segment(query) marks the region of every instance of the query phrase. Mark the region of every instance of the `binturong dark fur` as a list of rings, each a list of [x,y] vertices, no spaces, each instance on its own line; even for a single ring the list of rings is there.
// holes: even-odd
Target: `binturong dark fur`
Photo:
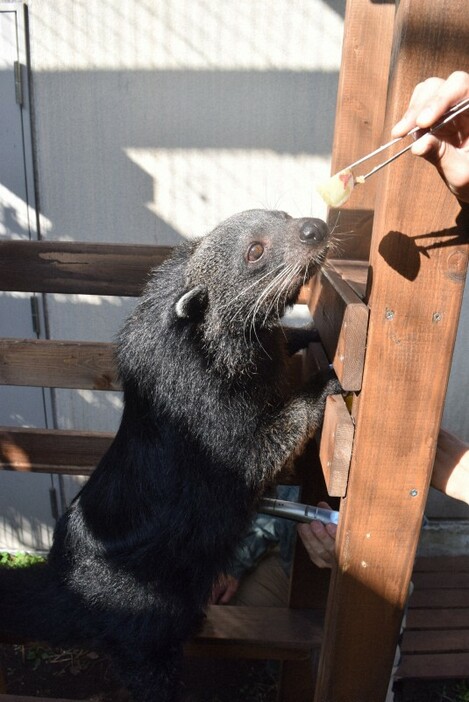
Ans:
[[[327,394],[341,390],[329,373],[295,392],[288,384],[287,357],[308,341],[307,336],[282,329],[280,319],[287,307],[295,302],[300,288],[323,264],[331,239],[325,222],[310,218],[295,219],[280,211],[251,210],[227,219],[201,240],[178,247],[171,258],[154,271],[138,305],[122,329],[118,341],[118,365],[124,389],[125,404],[120,427],[112,445],[66,513],[59,519],[47,564],[18,570],[2,569],[0,576],[0,626],[7,633],[60,645],[78,645],[108,652],[135,702],[174,702],[179,699],[182,645],[198,628],[215,580],[225,570],[254,513],[258,499],[282,468],[298,453],[320,424]]]

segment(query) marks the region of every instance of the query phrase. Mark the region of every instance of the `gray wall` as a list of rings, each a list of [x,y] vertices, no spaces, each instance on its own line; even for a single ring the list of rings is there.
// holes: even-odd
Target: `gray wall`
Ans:
[[[36,174],[41,236],[45,239],[169,244],[204,233],[233,212],[254,207],[277,207],[298,215],[325,215],[325,207],[315,192],[315,183],[328,175],[342,37],[345,0],[217,0],[216,4],[198,0],[103,0],[85,3],[74,0],[30,0],[28,4]],[[36,476],[26,484],[24,477],[6,473],[0,477],[0,512],[4,514],[3,542],[11,547],[47,547],[50,540],[49,478]],[[135,301],[98,296],[47,295],[44,304],[51,338],[111,340]],[[117,393],[53,390],[54,417],[44,423],[72,429],[114,430],[120,418],[121,400]],[[12,314],[2,324],[1,334],[14,336],[13,296],[6,296]],[[6,424],[15,422],[8,400],[2,404]],[[68,499],[77,489],[76,482],[68,479],[64,488]],[[25,230],[15,232],[22,238],[32,234]],[[14,393],[20,405],[24,393]]]

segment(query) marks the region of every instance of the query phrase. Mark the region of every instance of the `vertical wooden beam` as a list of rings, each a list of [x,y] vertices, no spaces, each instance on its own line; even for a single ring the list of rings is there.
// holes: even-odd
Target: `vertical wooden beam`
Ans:
[[[339,80],[331,172],[335,173],[360,157],[374,150],[379,145],[382,134],[390,58],[394,12],[394,1],[376,3],[369,0],[347,0],[345,19],[341,69]],[[353,259],[368,259],[375,195],[375,184],[371,178],[366,188],[357,188],[354,198],[339,209],[331,209],[329,213],[329,224],[337,228],[338,233],[354,231],[357,235],[352,239],[348,236],[341,241],[339,257]]]
[[[469,249],[468,219],[430,165],[408,154],[382,172],[376,181],[378,189],[371,253],[370,320],[366,360],[347,495],[342,501],[337,543],[338,565],[332,580],[315,702],[384,702],[413,564],[430,478],[465,279]],[[400,0],[397,10],[386,123],[388,128],[402,115],[415,83],[431,75],[447,76],[452,70],[467,65],[469,18],[466,3],[449,0]]]

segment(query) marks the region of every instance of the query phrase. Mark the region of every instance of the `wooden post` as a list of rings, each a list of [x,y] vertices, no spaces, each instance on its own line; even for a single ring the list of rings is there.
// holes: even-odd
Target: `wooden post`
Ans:
[[[384,702],[413,565],[430,478],[463,291],[469,251],[468,220],[432,166],[408,154],[376,176],[377,198],[371,251],[369,288],[370,322],[362,390],[356,420],[356,432],[347,495],[342,501],[337,546],[338,566],[333,574],[315,702]],[[453,69],[467,67],[469,20],[466,3],[449,0],[400,0],[396,17],[386,124],[388,128],[402,115],[415,84],[430,75],[448,76]]]
[[[344,28],[344,35],[336,112],[331,172],[335,173],[367,153],[378,147],[382,135],[389,67],[394,13],[394,1],[374,3],[369,0],[347,0]],[[353,199],[339,209],[330,209],[328,223],[337,230],[340,244],[338,256],[351,259],[368,259],[370,244],[375,194],[375,184],[371,178],[366,188],[357,189]],[[341,238],[340,232],[360,231],[360,235],[352,239],[348,236]]]

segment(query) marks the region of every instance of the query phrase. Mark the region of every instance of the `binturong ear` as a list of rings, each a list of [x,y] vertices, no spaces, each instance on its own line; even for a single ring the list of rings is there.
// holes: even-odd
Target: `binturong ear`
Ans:
[[[179,318],[194,321],[202,316],[206,306],[208,297],[207,294],[207,290],[205,286],[200,285],[193,288],[181,296],[177,302],[175,308],[176,314]]]

